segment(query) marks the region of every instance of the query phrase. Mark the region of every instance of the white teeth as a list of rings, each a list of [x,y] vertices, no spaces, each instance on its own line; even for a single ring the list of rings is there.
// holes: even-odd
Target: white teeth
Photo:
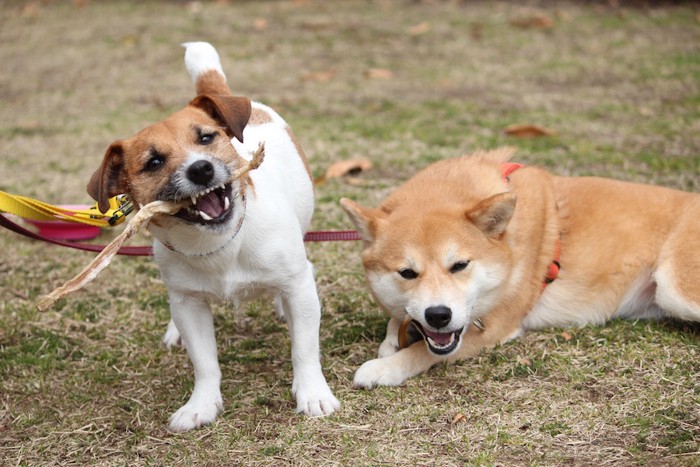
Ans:
[[[213,219],[208,215],[205,213],[201,211],[198,211],[199,216],[203,218],[205,221],[209,221]]]
[[[226,198],[225,196],[224,201],[224,210],[228,210],[230,206],[230,202],[227,196]]]
[[[192,204],[196,204],[196,200],[197,198],[193,195],[191,195],[191,198]]]

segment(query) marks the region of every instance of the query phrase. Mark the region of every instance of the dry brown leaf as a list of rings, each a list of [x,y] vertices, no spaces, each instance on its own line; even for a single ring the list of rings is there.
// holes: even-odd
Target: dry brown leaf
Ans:
[[[255,18],[253,21],[253,29],[257,31],[263,31],[267,29],[269,25],[268,20],[264,18]]]
[[[509,126],[504,129],[506,135],[522,138],[528,138],[548,136],[552,136],[556,135],[556,131],[538,125],[526,124],[518,124]]]
[[[560,334],[564,339],[566,341],[568,341],[572,339],[572,337],[568,332],[564,331]]]
[[[387,69],[373,68],[364,71],[364,75],[367,79],[384,80],[388,80],[393,78],[393,72]]]
[[[410,35],[415,36],[421,35],[426,33],[430,31],[431,29],[431,24],[428,22],[422,22],[420,23],[415,25],[411,27],[410,27],[408,31]]]
[[[457,413],[453,418],[451,422],[453,425],[460,422],[466,422],[467,420],[466,416],[464,414],[460,413]]]
[[[521,365],[527,366],[531,364],[531,362],[528,358],[524,357],[518,359],[517,363]]]
[[[349,175],[355,175],[369,170],[373,167],[371,161],[365,158],[356,158],[358,159],[337,161],[329,166],[325,174],[325,179],[333,178],[337,178]]]
[[[554,22],[549,16],[542,14],[536,14],[526,17],[518,18],[511,20],[510,24],[517,27],[528,29],[550,29],[554,26]]]
[[[337,73],[335,70],[326,70],[324,71],[319,71],[311,72],[307,73],[302,76],[302,80],[306,82],[328,82],[334,78]]]

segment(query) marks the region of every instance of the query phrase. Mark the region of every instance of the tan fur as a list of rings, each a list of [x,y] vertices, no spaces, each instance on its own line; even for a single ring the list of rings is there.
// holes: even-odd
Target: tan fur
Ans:
[[[196,92],[199,95],[226,95],[231,94],[230,88],[228,86],[224,77],[216,70],[209,70],[201,74],[198,78],[195,84]]]
[[[520,168],[504,181],[500,166],[513,150],[501,150],[437,162],[420,172],[390,195],[378,209],[365,208],[345,199],[341,201],[366,243],[361,257],[373,294],[392,316],[386,340],[380,349],[381,358],[367,362],[356,373],[355,384],[367,387],[379,384],[397,384],[443,360],[453,360],[475,355],[485,348],[515,337],[525,328],[600,323],[613,317],[652,317],[666,315],[700,322],[700,195],[665,188],[597,178],[554,177],[535,167]],[[459,348],[444,356],[434,354],[423,341],[397,352],[393,339],[399,323],[409,314],[415,321],[410,305],[416,297],[433,297],[430,306],[440,305],[438,296],[450,296],[478,285],[478,270],[498,272],[498,286],[487,292],[475,292],[475,304],[469,319],[480,319],[484,329],[468,324]],[[557,239],[561,239],[560,274],[542,293],[543,279],[556,253]],[[461,272],[451,272],[445,245],[452,245],[454,260],[470,260],[469,266]],[[419,276],[405,281],[397,272],[403,268],[415,269]]]
[[[303,163],[310,180],[314,181],[313,178],[310,166],[303,150],[291,128],[287,126],[286,130],[296,149]]]

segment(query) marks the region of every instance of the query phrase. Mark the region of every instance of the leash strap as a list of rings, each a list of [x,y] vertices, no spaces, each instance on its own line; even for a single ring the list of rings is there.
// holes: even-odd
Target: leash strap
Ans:
[[[14,232],[29,238],[42,241],[53,244],[66,247],[85,251],[100,252],[105,248],[105,245],[101,245],[59,240],[43,236],[25,228],[13,222],[0,213],[0,225]],[[152,255],[152,248],[149,246],[127,246],[121,248],[117,254],[131,256],[145,256]]]
[[[44,236],[27,229],[15,223],[0,213],[0,225],[14,232],[29,238],[61,246],[85,251],[100,252],[104,249],[106,245],[101,245],[59,240]],[[352,241],[359,240],[359,234],[355,231],[313,231],[307,233],[304,238],[304,242]],[[118,250],[117,254],[129,256],[150,256],[154,253],[151,246],[124,246]]]

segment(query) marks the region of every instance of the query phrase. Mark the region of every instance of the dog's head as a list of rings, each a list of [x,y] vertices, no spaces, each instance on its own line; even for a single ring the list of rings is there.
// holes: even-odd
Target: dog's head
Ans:
[[[423,335],[430,351],[438,355],[450,355],[459,348],[464,331],[475,319],[489,311],[500,294],[499,287],[505,280],[511,260],[509,249],[503,240],[505,232],[515,208],[515,196],[508,191],[466,206],[447,203],[443,206],[419,205],[412,203],[397,203],[377,209],[363,207],[347,199],[341,200],[341,204],[355,225],[365,243],[362,259],[370,289],[378,302],[396,318],[402,320],[408,315]]]
[[[235,201],[240,191],[240,181],[231,180],[232,173],[245,162],[236,152],[230,140],[234,137],[243,142],[243,131],[251,115],[251,102],[246,98],[225,95],[221,96],[199,95],[186,107],[162,121],[149,126],[130,138],[112,143],[108,149],[100,166],[93,175],[86,190],[98,203],[99,211],[106,212],[109,208],[109,198],[123,193],[128,194],[136,205],[144,205],[156,200],[169,201],[191,200],[191,205],[182,209],[171,218],[173,222],[184,222],[202,229],[217,230],[226,226],[233,217]]]

